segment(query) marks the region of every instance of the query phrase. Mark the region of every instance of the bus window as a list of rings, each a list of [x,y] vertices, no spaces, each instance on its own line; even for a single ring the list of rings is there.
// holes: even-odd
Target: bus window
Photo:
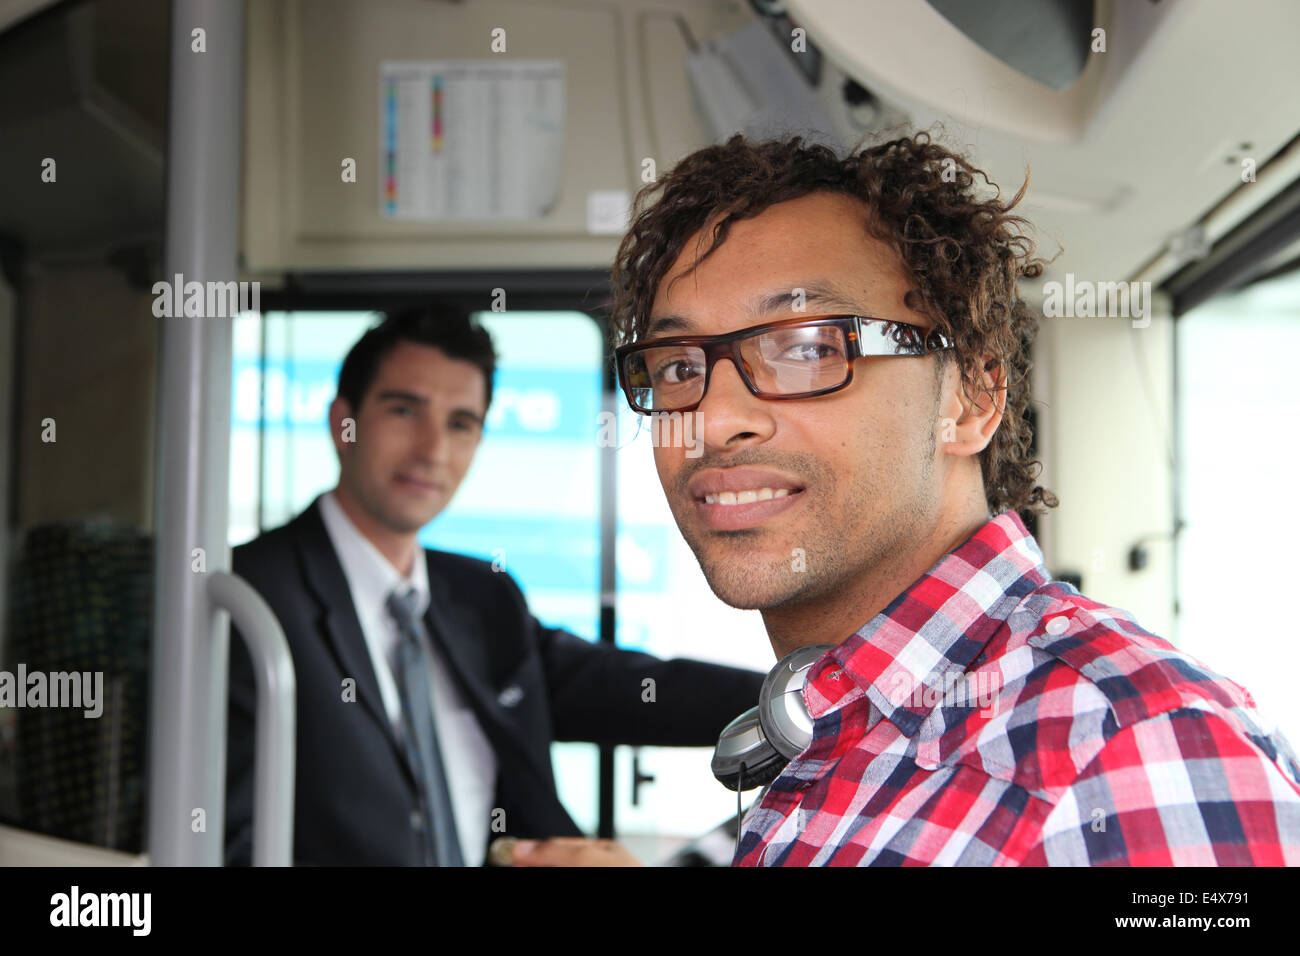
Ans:
[[[599,624],[599,530],[597,445],[593,442],[601,400],[603,346],[598,325],[582,312],[478,313],[477,318],[492,336],[499,363],[482,443],[454,500],[419,536],[421,546],[476,556],[511,574],[525,593],[532,613],[546,625],[564,628],[588,640],[597,640]],[[326,419],[347,350],[380,315],[367,312],[269,312],[262,316],[244,316],[236,324],[232,422],[231,545],[288,521],[335,484],[339,470]],[[597,826],[597,747],[587,743],[556,743],[552,753],[561,798],[580,827],[593,834]]]
[[[1278,604],[1290,585],[1294,542],[1262,513],[1277,502],[1285,513],[1294,483],[1294,423],[1300,419],[1300,405],[1289,366],[1300,347],[1300,275],[1293,273],[1215,298],[1178,319],[1179,392],[1176,397],[1182,442],[1181,493],[1184,525],[1179,558],[1179,647],[1249,689],[1265,717],[1275,721],[1289,740],[1300,738],[1300,707],[1288,680],[1300,666],[1300,627]]]

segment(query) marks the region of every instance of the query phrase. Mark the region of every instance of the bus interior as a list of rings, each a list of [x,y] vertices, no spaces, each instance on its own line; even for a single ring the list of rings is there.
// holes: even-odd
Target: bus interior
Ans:
[[[1268,593],[1287,593],[1295,520],[1257,514],[1293,487],[1300,400],[1285,365],[1300,352],[1300,6],[1285,0],[583,0],[0,0],[0,669],[101,671],[100,714],[22,707],[0,694],[0,865],[221,866],[226,668],[231,625],[267,628],[268,668],[287,664],[264,607],[231,572],[231,549],[291,520],[338,477],[328,418],[344,354],[383,314],[432,301],[471,316],[491,333],[500,360],[479,454],[451,505],[419,534],[420,545],[494,561],[515,579],[537,619],[593,642],[767,672],[774,660],[759,614],[718,602],[676,527],[651,463],[653,437],[624,401],[611,360],[611,268],[637,192],[693,151],[741,132],[752,139],[798,135],[841,151],[922,130],[967,156],[1019,207],[1048,266],[1019,290],[1039,318],[1027,415],[1041,482],[1061,503],[1028,523],[1054,576],[1135,615],[1147,629],[1244,685],[1283,733],[1300,740],[1300,704],[1288,681],[1300,668],[1300,628]],[[550,752],[561,801],[585,835],[620,840],[646,864],[729,863],[738,802],[709,773],[710,748],[555,743]],[[261,863],[289,863],[293,791],[292,662],[287,696],[259,711],[259,756],[277,779],[259,781]],[[194,314],[185,282],[238,284],[238,308]]]

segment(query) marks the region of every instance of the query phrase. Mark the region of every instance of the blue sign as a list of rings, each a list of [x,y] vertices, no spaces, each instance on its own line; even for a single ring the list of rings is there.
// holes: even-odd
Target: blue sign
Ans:
[[[595,371],[569,371],[544,368],[515,367],[498,369],[485,429],[493,438],[560,439],[594,442],[598,433],[597,414],[600,406],[599,379]],[[328,431],[328,408],[335,395],[340,362],[271,360],[265,367],[265,409],[260,409],[262,364],[252,358],[237,358],[233,364],[233,428],[304,429]]]

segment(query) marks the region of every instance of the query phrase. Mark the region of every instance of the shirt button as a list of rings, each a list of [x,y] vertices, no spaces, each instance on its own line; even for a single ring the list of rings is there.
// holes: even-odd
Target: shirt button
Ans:
[[[1069,627],[1069,618],[1065,616],[1058,616],[1051,619],[1047,622],[1046,629],[1047,633],[1054,635],[1059,635],[1064,633]]]
[[[410,825],[413,830],[420,830],[423,826],[423,821],[422,814],[417,810],[413,810],[410,815]]]

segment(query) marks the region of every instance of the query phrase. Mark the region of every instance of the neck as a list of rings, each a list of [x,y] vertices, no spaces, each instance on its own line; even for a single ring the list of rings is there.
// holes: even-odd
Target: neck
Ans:
[[[413,568],[416,552],[417,532],[405,532],[395,531],[379,522],[360,506],[340,483],[334,490],[335,497],[343,511],[356,527],[380,552],[403,577],[409,576]]]
[[[958,514],[941,516],[921,541],[901,542],[890,558],[876,562],[850,577],[839,580],[816,596],[762,611],[765,627],[778,660],[802,646],[817,644],[838,645],[878,614],[944,556],[965,542],[991,519],[981,491],[978,502],[973,501]]]

